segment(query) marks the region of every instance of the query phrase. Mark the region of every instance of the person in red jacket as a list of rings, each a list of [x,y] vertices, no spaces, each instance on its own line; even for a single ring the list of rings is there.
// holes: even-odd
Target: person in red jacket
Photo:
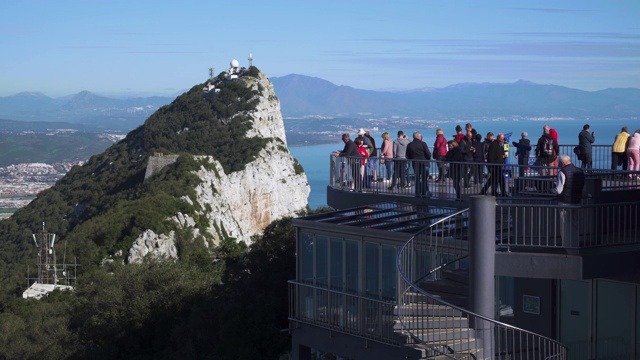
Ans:
[[[549,133],[551,136],[556,142],[559,146],[558,135],[557,131],[553,128],[552,127],[549,131]],[[558,166],[558,160],[557,156],[560,154],[556,153],[556,158],[553,162],[553,166],[556,167]],[[556,170],[555,169],[550,172],[554,175],[556,174]]]
[[[434,159],[438,161],[438,171],[439,173],[436,182],[443,181],[445,180],[445,158],[447,154],[448,150],[447,141],[443,134],[443,130],[440,128],[436,130],[436,139],[433,146],[433,153]]]

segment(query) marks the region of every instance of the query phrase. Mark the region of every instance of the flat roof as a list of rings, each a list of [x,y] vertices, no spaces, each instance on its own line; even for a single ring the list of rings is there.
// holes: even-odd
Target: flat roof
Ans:
[[[383,202],[358,207],[311,215],[299,218],[299,220],[311,221],[317,223],[331,224],[354,227],[413,234],[427,226],[446,216],[459,211],[457,208],[438,205],[420,205],[397,202]]]

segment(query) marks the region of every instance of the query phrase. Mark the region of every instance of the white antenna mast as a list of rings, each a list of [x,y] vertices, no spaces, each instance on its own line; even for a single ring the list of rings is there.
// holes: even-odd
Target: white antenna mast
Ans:
[[[249,59],[249,65],[251,68],[252,64],[253,57],[251,52],[249,55],[248,61]]]

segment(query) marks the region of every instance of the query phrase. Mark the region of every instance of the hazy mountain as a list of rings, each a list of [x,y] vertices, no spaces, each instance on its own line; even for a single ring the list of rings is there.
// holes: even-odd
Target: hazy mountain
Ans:
[[[640,89],[628,88],[608,89],[597,91],[586,91],[554,85],[544,85],[522,80],[512,83],[463,83],[441,88],[423,88],[407,90],[372,91],[337,85],[319,78],[293,74],[271,79],[281,103],[282,114],[286,117],[299,117],[307,115],[323,115],[335,117],[379,117],[402,116],[421,119],[450,119],[455,118],[476,119],[506,117],[562,117],[585,118],[636,118],[640,112]],[[24,121],[58,121],[81,124],[94,129],[130,130],[142,124],[155,110],[173,101],[173,97],[112,98],[84,91],[77,94],[58,98],[52,98],[38,92],[26,92],[0,98],[0,118]]]
[[[543,85],[523,80],[508,84],[488,83],[470,83],[458,84],[442,88],[387,92],[360,90],[345,86],[338,86],[322,79],[293,74],[271,79],[281,102],[284,116],[298,116],[315,114],[328,116],[368,114],[380,116],[405,116],[421,118],[464,118],[523,117],[628,118],[635,118],[640,112],[640,89],[609,89],[591,92],[554,85]]]
[[[0,118],[23,121],[66,122],[85,125],[92,128],[105,129],[130,130],[142,124],[146,118],[162,106],[170,103],[175,98],[169,97],[140,97],[124,99],[119,99],[102,96],[86,91],[76,94],[59,98],[52,98],[38,92],[27,92],[5,97],[0,97]]]

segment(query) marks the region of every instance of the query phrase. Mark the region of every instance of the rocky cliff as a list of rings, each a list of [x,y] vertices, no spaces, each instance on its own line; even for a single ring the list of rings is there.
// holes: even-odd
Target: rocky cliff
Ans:
[[[306,209],[310,188],[306,177],[301,167],[288,151],[280,105],[272,85],[266,76],[259,72],[253,76],[241,76],[233,81],[241,83],[256,94],[250,101],[254,103],[251,110],[233,114],[231,118],[240,116],[245,117],[250,125],[242,141],[259,142],[263,144],[252,160],[246,163],[241,170],[229,171],[222,163],[217,154],[194,155],[201,165],[199,169],[194,172],[201,181],[195,188],[195,198],[184,195],[181,199],[198,210],[191,214],[178,212],[172,218],[178,227],[191,229],[195,236],[201,235],[215,244],[225,237],[250,243],[252,236],[260,233],[271,222],[284,216],[293,216]],[[177,256],[174,250],[165,253],[162,249],[173,249],[170,243],[175,238],[173,233],[157,233],[145,231],[137,240],[129,251],[128,262],[138,262],[147,254],[153,254],[154,258],[173,258]],[[149,165],[154,167],[153,171],[147,169],[145,178],[149,178],[152,173],[156,173],[164,166],[171,166],[172,162],[162,163],[153,155],[149,160]],[[194,218],[206,219],[207,228],[202,228],[203,222],[196,222]],[[202,95],[211,98],[220,94],[212,92]],[[154,245],[161,242],[166,245],[161,248]],[[191,131],[186,128],[181,128],[179,132]]]

